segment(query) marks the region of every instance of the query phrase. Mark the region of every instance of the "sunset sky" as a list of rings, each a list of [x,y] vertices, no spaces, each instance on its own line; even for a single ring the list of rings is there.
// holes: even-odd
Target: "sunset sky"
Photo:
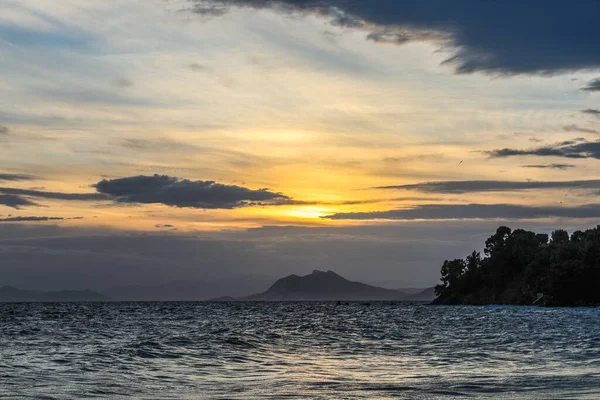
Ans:
[[[43,287],[28,281],[34,270],[57,278],[50,286],[88,287],[111,264],[136,269],[121,281],[132,281],[141,263],[152,263],[162,256],[177,272],[168,279],[187,279],[222,273],[277,276],[332,266],[352,279],[422,286],[435,283],[441,261],[478,247],[499,223],[543,230],[596,226],[600,214],[600,88],[600,7],[596,1],[531,1],[527,2],[299,0],[164,0],[90,1],[4,0],[0,16],[0,250],[4,258],[0,280]],[[98,267],[65,284],[58,271],[79,271],[83,258]],[[185,243],[185,249],[156,255],[156,243]],[[98,286],[121,282],[119,277],[104,280]],[[121,245],[125,239],[139,241],[139,246]],[[157,271],[155,280],[167,279]]]

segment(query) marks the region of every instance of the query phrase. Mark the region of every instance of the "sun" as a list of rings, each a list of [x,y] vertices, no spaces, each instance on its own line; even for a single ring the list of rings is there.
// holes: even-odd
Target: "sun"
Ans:
[[[301,207],[296,207],[285,210],[285,214],[292,217],[304,219],[317,219],[328,214],[332,211],[324,207],[316,206],[303,206]]]

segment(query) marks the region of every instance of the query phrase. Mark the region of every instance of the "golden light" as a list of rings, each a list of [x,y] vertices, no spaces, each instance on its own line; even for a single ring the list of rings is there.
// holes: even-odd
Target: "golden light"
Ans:
[[[308,219],[316,219],[331,213],[331,209],[319,206],[302,206],[300,207],[296,207],[285,210],[284,213],[285,215],[297,218]]]

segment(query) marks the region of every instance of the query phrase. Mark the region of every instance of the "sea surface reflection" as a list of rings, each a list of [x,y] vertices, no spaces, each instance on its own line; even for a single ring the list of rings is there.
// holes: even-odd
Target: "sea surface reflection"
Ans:
[[[0,304],[0,396],[13,397],[79,398],[84,397],[113,398],[132,396],[142,398],[215,398],[242,399],[273,398],[393,398],[432,399],[462,396],[473,398],[600,398],[600,308],[468,307],[450,307],[388,302],[338,304],[309,302],[287,303],[158,303],[60,303]]]

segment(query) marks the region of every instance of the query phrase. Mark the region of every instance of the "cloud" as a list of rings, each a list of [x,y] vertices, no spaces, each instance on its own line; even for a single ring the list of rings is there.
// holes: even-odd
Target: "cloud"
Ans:
[[[536,156],[545,157],[550,156],[577,159],[591,158],[600,159],[600,141],[592,142],[575,143],[574,141],[568,141],[553,145],[523,150],[507,148],[494,150],[486,152],[491,158],[501,158],[517,156]]]
[[[468,0],[457,2],[442,0],[380,0],[376,2],[340,0],[313,1],[309,0],[196,0],[190,10],[198,14],[214,16],[224,15],[231,7],[260,9],[269,8],[285,14],[310,14],[326,18],[334,25],[367,31],[367,39],[382,43],[403,44],[412,41],[426,41],[438,43],[443,49],[452,53],[445,63],[454,65],[457,73],[468,73],[481,72],[499,75],[530,74],[556,74],[568,71],[600,68],[600,42],[594,39],[600,36],[600,24],[597,23],[600,12],[596,0],[580,0],[567,5],[561,0],[534,0],[520,3],[516,6],[513,2]]]
[[[395,44],[400,45],[411,42],[418,41],[437,41],[448,40],[449,36],[439,32],[433,31],[425,31],[421,32],[415,31],[410,31],[406,31],[393,33],[383,32],[371,33],[367,35],[367,39],[379,43]]]
[[[120,88],[125,88],[133,86],[133,82],[131,80],[124,78],[118,78],[113,81],[113,85]]]
[[[24,206],[37,206],[37,204],[27,199],[23,198],[19,196],[7,194],[0,194],[0,205],[3,205],[17,209],[18,209]]]
[[[207,149],[202,147],[166,138],[159,137],[154,139],[146,139],[126,138],[118,141],[119,145],[130,150],[152,152],[181,152],[185,151],[190,152],[196,152]]]
[[[317,202],[310,202],[296,201],[282,194],[263,189],[252,190],[241,186],[220,184],[213,181],[195,181],[162,175],[138,176],[115,179],[104,179],[93,186],[97,189],[95,193],[73,193],[55,192],[7,187],[0,187],[0,195],[13,196],[5,200],[17,206],[22,205],[34,205],[36,204],[20,197],[25,196],[55,200],[78,201],[115,201],[121,203],[133,203],[148,204],[159,203],[171,206],[212,209],[230,209],[248,206],[300,204],[321,204]],[[362,204],[369,201],[349,201],[337,202],[334,204]],[[17,203],[21,201],[27,203]]]
[[[495,158],[499,158],[515,156],[524,156],[528,155],[541,156],[552,156],[572,158],[587,158],[584,156],[582,156],[576,153],[567,155],[559,149],[555,149],[550,147],[535,148],[537,149],[525,150],[511,149],[509,148],[499,149],[487,152],[491,157]]]
[[[201,64],[197,63],[192,63],[188,65],[190,69],[197,72],[201,71],[205,71],[209,70],[209,68]]]
[[[157,102],[145,99],[122,95],[115,91],[87,89],[44,89],[37,91],[38,96],[48,98],[54,101],[64,101],[68,103],[87,104],[97,104],[123,106],[155,106]]]
[[[108,196],[98,193],[74,193],[52,192],[36,190],[4,187],[0,187],[0,193],[11,195],[16,195],[29,196],[48,199],[81,201],[92,200],[107,200]]]
[[[274,202],[287,200],[290,198],[282,194],[263,189],[252,190],[241,186],[220,184],[213,181],[195,181],[162,175],[136,176],[109,180],[105,179],[94,185],[99,193],[106,195],[119,202],[126,203],[138,203],[149,204],[158,203],[171,206],[212,209],[231,209],[245,206],[267,204]]]
[[[595,116],[600,117],[600,110],[589,108],[591,109],[586,109],[581,111],[581,112],[586,114]]]
[[[478,219],[529,219],[552,218],[558,217],[579,219],[586,218],[600,218],[600,204],[588,204],[580,206],[570,207],[540,206],[528,206],[504,204],[427,204],[405,209],[398,209],[385,211],[338,213],[323,217],[327,219],[342,220],[442,220],[457,219],[461,220]]]
[[[7,222],[41,222],[48,221],[63,220],[66,218],[60,217],[37,216],[20,216],[18,217],[14,217],[0,218],[0,223]]]
[[[564,126],[564,130],[568,132],[572,132],[591,133],[598,133],[598,131],[597,130],[580,127],[574,124],[570,125]]]
[[[23,181],[32,180],[39,179],[35,177],[30,175],[20,174],[16,174],[0,173],[0,181]]]
[[[600,91],[600,78],[597,78],[589,82],[588,83],[586,87],[581,88],[581,90],[589,92],[595,92]]]
[[[431,193],[449,193],[458,194],[480,192],[487,192],[510,191],[541,189],[600,189],[600,180],[562,181],[506,181],[484,180],[477,180],[473,181],[443,181],[425,182],[414,184],[391,186],[385,186],[375,187],[376,189],[399,190],[412,190]]]
[[[573,164],[566,164],[554,163],[552,164],[540,164],[524,165],[521,167],[526,168],[530,168],[549,169],[565,170],[577,167]]]

